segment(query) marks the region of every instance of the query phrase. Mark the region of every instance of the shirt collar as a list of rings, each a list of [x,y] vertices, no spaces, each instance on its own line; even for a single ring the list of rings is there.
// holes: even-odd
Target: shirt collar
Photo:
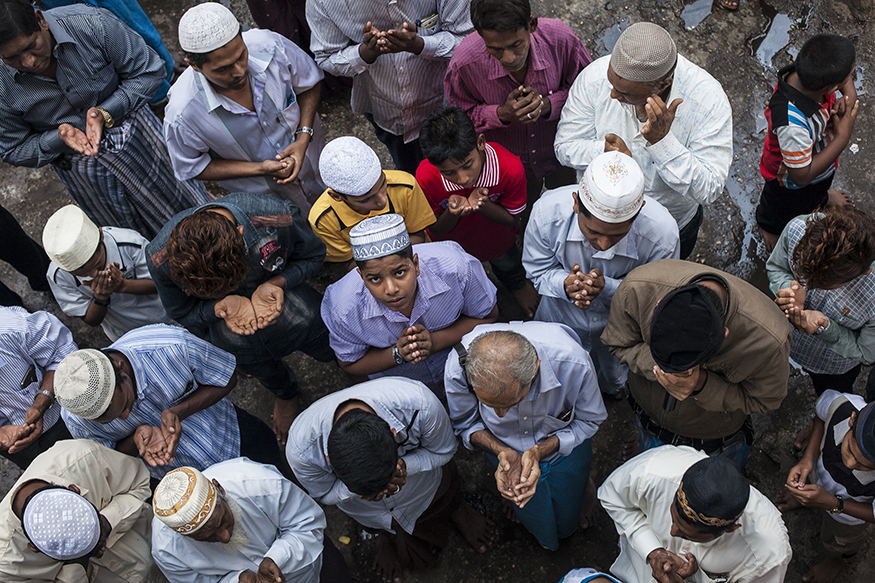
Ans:
[[[462,186],[448,181],[441,174],[440,176],[445,190],[449,192],[465,190],[469,190],[475,188],[491,188],[497,185],[499,181],[500,171],[497,154],[492,146],[488,142],[485,146],[485,152],[486,158],[477,181],[473,186],[466,188]]]
[[[535,400],[541,394],[554,389],[561,388],[562,384],[559,382],[551,363],[550,356],[546,350],[540,346],[537,342],[530,340],[536,350],[540,363],[537,376],[530,391],[525,400]]]
[[[217,108],[221,106],[228,110],[230,104],[227,98],[216,92],[209,80],[202,73],[193,70],[198,88],[203,92],[208,112],[212,112]],[[254,78],[264,83],[266,78],[266,71],[271,59],[265,60],[259,59],[255,57],[250,53],[248,61],[248,73],[251,79]]]
[[[371,211],[368,215],[363,215],[355,211],[348,205],[345,202],[336,200],[330,196],[329,204],[337,215],[343,225],[355,225],[367,218],[395,212],[394,204],[392,200],[392,188],[391,184],[388,189],[386,206],[382,209],[375,211]]]
[[[56,44],[53,50],[56,53],[59,44],[68,43],[76,44],[76,40],[70,35],[64,27],[58,24],[58,19],[49,12],[43,11],[43,15],[49,26],[49,30],[53,37]]]
[[[589,242],[580,230],[575,213],[572,212],[572,219],[570,223],[567,235],[566,240],[579,242],[592,251],[592,258],[606,260],[610,260],[617,256],[622,256],[634,260],[638,259],[637,247],[634,242],[634,237],[635,223],[633,222],[629,232],[616,244],[607,250],[601,251],[596,250]]]

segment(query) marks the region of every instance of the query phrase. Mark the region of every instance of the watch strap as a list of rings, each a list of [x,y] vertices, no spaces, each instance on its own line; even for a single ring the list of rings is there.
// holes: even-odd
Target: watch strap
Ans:
[[[53,404],[55,401],[55,395],[46,389],[38,389],[37,393],[45,396],[51,400],[49,401]]]
[[[301,126],[296,130],[294,135],[296,136],[301,133],[307,133],[312,139],[314,135],[314,130],[312,127],[306,126]]]
[[[111,303],[111,296],[108,296],[106,300],[102,300],[96,297],[92,297],[92,303],[99,306],[104,307],[109,307]]]
[[[114,120],[111,114],[105,109],[99,106],[95,107],[101,114],[104,120],[104,126],[107,128],[112,128],[114,125]]]
[[[398,366],[406,363],[405,359],[401,356],[397,346],[397,344],[392,346],[392,353],[393,359]]]

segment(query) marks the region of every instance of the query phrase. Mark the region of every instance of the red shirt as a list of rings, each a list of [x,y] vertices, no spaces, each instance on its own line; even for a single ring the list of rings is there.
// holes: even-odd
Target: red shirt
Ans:
[[[477,182],[471,188],[465,188],[445,180],[436,167],[426,159],[421,162],[416,174],[416,178],[437,217],[446,211],[450,195],[469,196],[474,188],[489,188],[489,201],[505,207],[511,215],[517,215],[525,210],[527,201],[525,171],[519,158],[497,143],[486,143],[486,159]],[[445,237],[438,237],[429,232],[432,240],[451,240],[460,244],[466,252],[482,261],[494,260],[507,252],[515,242],[517,227],[501,225],[489,219],[480,212],[474,212],[459,219],[457,224]]]

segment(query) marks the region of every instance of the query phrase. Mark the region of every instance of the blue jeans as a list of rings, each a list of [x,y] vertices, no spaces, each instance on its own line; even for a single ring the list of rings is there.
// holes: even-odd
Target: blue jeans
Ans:
[[[712,453],[704,452],[713,457],[722,457],[732,462],[742,471],[749,460],[750,446],[742,441],[728,444],[721,449]],[[641,424],[640,420],[636,417],[636,421],[639,432],[639,454],[651,449],[665,445],[665,443],[656,438],[653,434],[645,430]]]
[[[589,479],[592,454],[591,440],[587,439],[579,445],[567,456],[556,455],[552,460],[539,463],[541,474],[534,495],[522,509],[514,505],[515,514],[520,521],[538,540],[543,547],[549,550],[556,550],[559,545],[559,540],[571,536],[577,528],[586,488]],[[498,465],[497,456],[487,453],[487,457],[494,468]]]

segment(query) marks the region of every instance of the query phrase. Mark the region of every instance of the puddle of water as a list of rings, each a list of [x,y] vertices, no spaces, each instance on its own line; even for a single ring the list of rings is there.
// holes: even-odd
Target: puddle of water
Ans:
[[[736,264],[727,267],[727,271],[749,282],[760,290],[768,290],[768,284],[763,257],[765,253],[765,246],[761,239],[755,217],[755,211],[759,200],[760,190],[759,185],[741,183],[736,172],[731,170],[726,186],[732,200],[738,208],[740,221],[743,226],[742,241],[740,245],[740,258]],[[736,141],[735,148],[737,152],[741,145]]]
[[[771,21],[769,27],[765,36],[758,40],[755,39],[752,44],[756,56],[764,68],[771,68],[774,55],[786,46],[789,42],[789,31],[795,20],[784,14],[776,14]]]
[[[864,86],[864,82],[866,74],[866,68],[863,66],[858,64],[856,69],[854,83],[855,88],[858,96],[861,95],[866,94],[866,90]]]
[[[686,30],[692,30],[702,22],[712,11],[714,0],[696,0],[690,4],[687,4],[679,16],[683,19]]]
[[[623,16],[617,24],[613,25],[602,33],[598,40],[605,48],[608,54],[613,50],[614,46],[622,32],[631,24],[628,16]]]

